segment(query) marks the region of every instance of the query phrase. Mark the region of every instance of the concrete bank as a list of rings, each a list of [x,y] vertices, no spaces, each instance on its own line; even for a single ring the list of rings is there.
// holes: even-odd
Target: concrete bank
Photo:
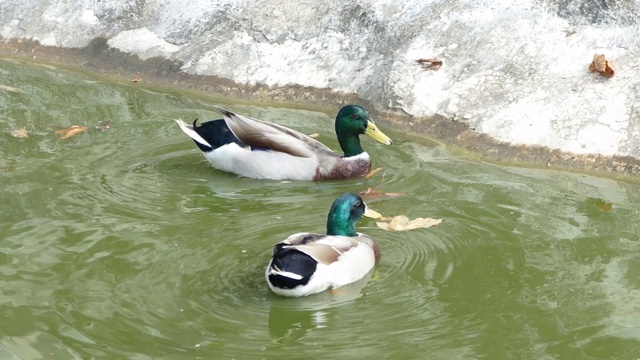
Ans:
[[[313,1],[289,2],[212,0],[185,3],[177,0],[136,1],[30,0],[18,2],[0,2],[0,54],[66,64],[127,79],[140,75],[145,81],[200,90],[208,93],[270,103],[286,103],[325,109],[349,102],[359,102],[403,128],[423,134],[497,160],[635,174],[640,174],[640,20],[640,4],[630,0],[589,2],[574,0],[518,1],[420,1],[395,2],[383,0]],[[615,72],[611,78],[587,71],[595,53],[602,54],[613,64]]]

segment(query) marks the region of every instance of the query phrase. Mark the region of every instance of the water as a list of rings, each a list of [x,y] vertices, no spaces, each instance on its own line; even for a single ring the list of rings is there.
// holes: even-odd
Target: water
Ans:
[[[241,179],[212,169],[171,119],[217,118],[209,106],[214,103],[312,133],[321,133],[320,140],[337,149],[330,116],[306,111],[227,104],[178,92],[144,89],[144,84],[118,83],[58,68],[0,59],[0,84],[22,90],[0,90],[0,235],[0,359],[112,359],[313,358],[546,359],[635,359],[640,357],[640,316],[639,185],[578,174],[495,165],[455,155],[445,147],[382,127],[395,141],[389,148],[364,138],[362,142],[386,176],[338,182],[282,182]],[[397,233],[378,230],[373,220],[364,219],[358,228],[376,239],[382,251],[381,262],[369,279],[336,292],[299,299],[280,298],[270,293],[262,276],[274,243],[297,231],[323,231],[326,214],[333,199],[345,191],[365,191],[370,185],[387,192],[407,192],[411,196],[369,199],[369,206],[384,214],[442,218],[445,222],[434,228]],[[53,131],[72,125],[86,125],[92,129],[65,140],[58,139]],[[26,128],[30,137],[24,140],[10,135],[16,128]],[[109,120],[112,126],[103,132],[92,127]]]

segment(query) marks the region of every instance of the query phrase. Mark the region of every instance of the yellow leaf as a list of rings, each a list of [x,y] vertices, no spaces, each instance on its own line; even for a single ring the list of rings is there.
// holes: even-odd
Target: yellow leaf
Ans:
[[[60,138],[62,140],[69,138],[76,135],[89,129],[87,126],[78,126],[74,125],[72,126],[58,130],[55,132]]]
[[[365,178],[369,178],[373,176],[378,173],[378,172],[382,170],[382,168],[377,168],[373,170],[368,173],[365,177]]]
[[[425,218],[418,218],[410,220],[407,216],[403,215],[394,216],[389,222],[378,222],[376,223],[378,227],[384,230],[391,231],[405,231],[423,228],[428,228],[440,224],[442,221],[442,219]]]

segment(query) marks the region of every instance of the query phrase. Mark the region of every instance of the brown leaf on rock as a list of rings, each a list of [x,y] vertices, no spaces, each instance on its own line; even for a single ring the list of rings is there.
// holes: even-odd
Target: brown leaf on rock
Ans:
[[[28,138],[28,131],[24,128],[18,128],[20,129],[16,129],[11,132],[11,136],[18,138]]]
[[[78,126],[75,125],[62,129],[56,131],[55,134],[59,136],[61,140],[63,140],[71,137],[88,130],[89,128],[86,126]]]
[[[429,70],[437,71],[443,65],[443,61],[439,59],[435,58],[421,58],[415,61],[422,65],[424,69]]]
[[[606,77],[610,77],[614,76],[615,72],[612,62],[606,59],[604,54],[594,54],[593,60],[589,67],[589,72],[594,73],[592,72],[597,72],[602,75]]]
[[[403,215],[393,216],[389,222],[385,222],[381,221],[376,223],[378,227],[384,230],[389,231],[405,231],[417,229],[422,229],[431,227],[440,224],[442,221],[442,219],[425,218],[418,218],[410,220],[407,216]]]

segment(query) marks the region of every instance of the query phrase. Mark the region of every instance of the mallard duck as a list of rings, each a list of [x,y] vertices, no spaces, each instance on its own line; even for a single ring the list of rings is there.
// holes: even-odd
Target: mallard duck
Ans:
[[[380,214],[368,208],[360,196],[353,193],[345,193],[334,201],[328,213],[326,234],[306,233],[295,233],[274,246],[272,258],[265,271],[266,280],[271,290],[278,295],[293,297],[304,296],[321,292],[331,288],[338,288],[357,281],[369,273],[380,258],[379,248],[369,236],[355,231],[355,225],[363,215],[374,218],[379,218]]]
[[[206,158],[215,168],[249,178],[283,180],[319,180],[355,178],[367,175],[371,169],[371,161],[369,155],[361,148],[359,134],[366,134],[383,144],[392,145],[392,140],[379,130],[363,107],[355,105],[347,105],[340,110],[336,117],[335,128],[338,140],[344,156],[334,152],[322,143],[306,135],[283,126],[237,114],[219,107],[214,107],[223,114],[223,119],[205,122],[197,126],[196,121],[190,126],[178,118],[176,121],[184,133],[191,137]]]

